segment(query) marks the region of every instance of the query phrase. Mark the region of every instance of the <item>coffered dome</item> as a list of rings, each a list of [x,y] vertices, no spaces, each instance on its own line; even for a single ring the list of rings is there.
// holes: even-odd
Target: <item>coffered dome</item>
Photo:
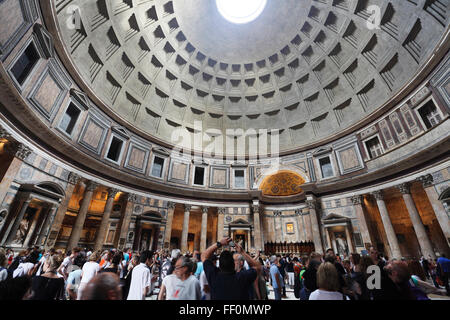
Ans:
[[[103,104],[103,108],[134,130],[171,145],[176,144],[172,134],[181,128],[190,136],[201,130],[205,133],[203,148],[220,133],[225,135],[227,129],[256,129],[280,129],[280,151],[287,152],[312,146],[337,135],[350,132],[386,105],[418,75],[440,43],[448,24],[445,6],[440,5],[441,1],[333,0],[269,0],[260,15],[252,22],[237,24],[227,21],[220,13],[214,0],[102,0],[92,1],[70,0],[54,0],[54,8],[65,49],[90,96]],[[78,11],[82,19],[72,21]],[[240,151],[248,154],[248,148]]]

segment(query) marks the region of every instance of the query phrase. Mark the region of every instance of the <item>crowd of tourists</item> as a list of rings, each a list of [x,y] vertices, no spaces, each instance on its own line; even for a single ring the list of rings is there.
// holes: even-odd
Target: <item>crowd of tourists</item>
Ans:
[[[170,300],[262,300],[287,298],[286,288],[300,300],[428,300],[430,294],[450,295],[449,279],[450,275],[450,260],[442,255],[436,261],[431,259],[409,260],[389,260],[381,255],[372,246],[364,256],[353,252],[349,257],[336,255],[332,248],[321,254],[313,252],[308,255],[297,256],[293,254],[267,256],[260,252],[250,254],[230,238],[225,238],[201,252],[183,253],[178,249],[169,250],[134,252],[130,249],[123,251],[112,249],[101,252],[86,248],[74,248],[65,254],[60,250],[50,249],[44,251],[37,247],[15,253],[11,248],[0,248],[0,300],[143,300],[147,299]]]

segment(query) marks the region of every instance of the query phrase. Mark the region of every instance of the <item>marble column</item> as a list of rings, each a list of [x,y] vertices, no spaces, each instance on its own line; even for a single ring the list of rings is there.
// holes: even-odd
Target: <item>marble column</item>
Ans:
[[[411,195],[410,187],[410,183],[404,183],[400,185],[399,184],[398,188],[402,194],[404,201],[406,206],[418,240],[419,245],[423,256],[428,259],[430,258],[435,259],[436,257],[433,249],[432,244],[427,234],[419,213]]]
[[[202,207],[202,213],[201,228],[200,247],[200,252],[204,252],[206,250],[207,234],[208,211],[208,207]]]
[[[65,197],[62,201],[55,216],[53,223],[51,224],[51,228],[50,235],[48,239],[46,247],[47,249],[53,247],[57,239],[58,234],[60,229],[66,213],[76,185],[77,185],[81,178],[80,176],[72,172],[68,175],[68,183],[65,192]]]
[[[151,250],[155,251],[159,249],[158,247],[159,245],[160,226],[161,225],[155,225],[154,234],[152,239]]]
[[[350,225],[346,225],[345,230],[346,234],[346,238],[348,246],[349,252],[349,256],[352,253],[356,253],[356,252],[353,245],[352,237],[350,231]]]
[[[121,218],[119,221],[118,229],[117,227],[114,242],[115,247],[119,249],[119,250],[123,250],[126,244],[127,240],[127,236],[132,215],[135,203],[137,202],[137,196],[134,194],[128,194],[126,200],[126,204],[125,208],[122,212]]]
[[[181,251],[183,254],[187,252],[188,250],[188,237],[189,225],[189,221],[190,215],[191,205],[185,205],[184,208],[184,214],[183,225],[181,241]]]
[[[334,232],[329,231],[331,234],[331,240],[332,248],[336,255],[337,254],[338,254],[337,244],[336,242],[336,238]]]
[[[260,216],[260,212],[261,208],[259,204],[253,204],[251,208],[252,208],[253,215],[254,235],[254,246],[256,251],[263,250],[264,246],[262,242]]]
[[[373,244],[372,238],[370,234],[367,222],[362,205],[362,201],[363,199],[362,195],[352,196],[351,200],[353,204],[355,211],[357,217],[359,222],[361,234],[362,240],[363,238],[364,245],[364,247],[366,243]]]
[[[439,200],[439,195],[436,190],[433,184],[433,177],[430,173],[429,175],[422,176],[417,179],[422,183],[423,187],[427,195],[429,201],[433,209],[438,222],[446,239],[448,245],[450,248],[450,220],[446,211],[443,205],[442,201]]]
[[[2,179],[0,182],[0,205],[1,205],[9,189],[11,184],[16,177],[23,163],[26,159],[32,152],[31,149],[20,143],[14,142],[7,142],[4,147],[5,152],[13,156],[14,157]],[[0,139],[7,138],[7,136],[4,131],[0,131]]]
[[[218,209],[218,217],[217,236],[217,241],[221,241],[224,237],[224,217],[226,212],[226,208],[221,207],[219,208]]]
[[[15,237],[20,226],[20,224],[24,217],[26,211],[31,201],[31,199],[29,195],[28,198],[24,199],[19,212],[14,221],[11,228],[10,227],[9,233],[6,239],[5,244],[8,245],[12,243],[15,238]]]
[[[109,225],[109,221],[111,214],[113,206],[114,200],[119,190],[114,188],[108,188],[107,193],[107,199],[102,218],[101,223],[97,232],[94,244],[94,251],[100,251],[102,248],[105,241],[106,234],[108,230]]]
[[[386,205],[384,201],[384,196],[382,190],[377,191],[373,192],[374,197],[375,197],[380,214],[385,231],[387,237],[391,252],[391,258],[400,259],[402,255],[401,256],[401,252],[396,234],[388,213]]]
[[[331,241],[330,232],[328,228],[325,228],[325,232],[328,244],[328,245],[327,249],[332,248],[333,248],[333,245]]]
[[[164,237],[164,248],[170,248],[170,242],[171,238],[172,228],[174,213],[176,205],[174,202],[168,202],[167,206],[167,210],[168,214],[167,215],[167,219]]]
[[[304,241],[306,241],[307,237],[306,235],[306,231],[303,214],[301,209],[296,209],[295,212],[296,218],[297,216],[297,221],[299,228],[299,242]]]
[[[37,239],[36,238],[39,234],[44,222],[46,216],[48,216],[50,208],[46,206],[44,206],[39,210],[38,210],[34,217],[30,227],[29,226],[28,231],[24,242],[23,243],[23,247],[29,247],[33,240]]]
[[[321,238],[319,222],[318,221],[316,207],[317,209],[317,203],[315,199],[307,199],[306,203],[310,211],[311,224],[312,230],[312,235],[315,248],[315,251],[321,254],[323,254],[323,249],[322,238]]]
[[[80,239],[84,224],[88,211],[92,198],[94,190],[98,187],[98,184],[92,181],[87,181],[84,195],[82,201],[76,220],[73,226],[72,231],[67,244],[67,249],[72,251],[72,248],[77,246]]]
[[[51,227],[56,215],[56,213],[58,209],[58,205],[57,204],[53,204],[50,208],[48,212],[44,222],[43,227],[42,227],[37,240],[35,243],[39,246],[44,245],[44,248],[45,247],[50,231]]]

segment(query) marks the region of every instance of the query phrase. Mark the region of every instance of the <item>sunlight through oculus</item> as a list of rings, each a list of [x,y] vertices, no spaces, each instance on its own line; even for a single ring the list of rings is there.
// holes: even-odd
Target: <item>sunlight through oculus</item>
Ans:
[[[218,10],[223,17],[227,20],[234,23],[240,24],[247,23],[256,19],[262,12],[266,6],[267,0],[216,0]]]

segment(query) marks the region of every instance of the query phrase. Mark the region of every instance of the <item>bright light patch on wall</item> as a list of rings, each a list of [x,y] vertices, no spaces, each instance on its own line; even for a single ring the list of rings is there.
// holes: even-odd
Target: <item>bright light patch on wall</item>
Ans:
[[[256,19],[262,12],[266,6],[267,0],[216,0],[218,10],[225,19],[231,22],[239,24],[247,23]]]

